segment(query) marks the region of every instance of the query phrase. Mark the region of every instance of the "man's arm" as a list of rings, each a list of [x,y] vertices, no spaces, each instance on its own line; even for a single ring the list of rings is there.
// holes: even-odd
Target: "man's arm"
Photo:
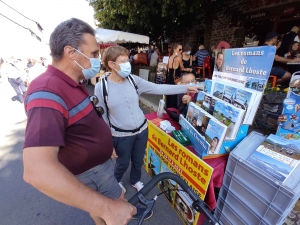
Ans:
[[[277,62],[285,63],[292,62],[300,62],[300,58],[290,59],[286,58],[276,55],[275,56],[274,60]]]
[[[136,212],[135,208],[124,200],[120,199],[112,200],[96,192],[82,183],[59,162],[57,156],[60,147],[29,147],[24,149],[23,155],[24,167],[24,180],[29,183],[42,192],[52,198],[58,201],[83,210],[88,212],[93,215],[98,216],[104,219],[107,225],[113,225],[126,224]]]

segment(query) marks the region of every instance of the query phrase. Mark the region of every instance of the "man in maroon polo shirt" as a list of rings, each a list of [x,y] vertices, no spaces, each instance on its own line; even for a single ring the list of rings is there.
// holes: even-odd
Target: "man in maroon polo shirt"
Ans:
[[[47,71],[31,82],[25,100],[25,106],[28,118],[25,139],[23,156],[24,166],[24,180],[42,192],[56,200],[89,212],[96,224],[118,225],[127,223],[136,213],[136,208],[131,205],[124,200],[122,191],[114,176],[111,156],[113,152],[112,136],[109,128],[101,117],[97,113],[90,100],[87,90],[81,85],[80,80],[89,79],[96,75],[100,70],[99,47],[94,36],[94,29],[82,21],[73,18],[58,25],[51,35],[50,40],[51,53],[53,60],[52,65],[49,65]]]

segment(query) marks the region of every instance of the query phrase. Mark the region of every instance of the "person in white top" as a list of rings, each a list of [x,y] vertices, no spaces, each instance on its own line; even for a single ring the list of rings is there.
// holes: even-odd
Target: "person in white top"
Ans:
[[[155,48],[155,50],[153,54],[151,56],[150,62],[150,66],[156,66],[158,63],[159,54],[160,52],[158,48]]]
[[[12,97],[13,102],[14,101],[16,100],[22,103],[24,102],[24,98],[26,91],[26,89],[25,84],[23,80],[25,76],[25,72],[18,68],[17,65],[13,59],[9,59],[6,64],[4,63],[1,68],[2,71],[6,78],[7,76],[8,80],[8,81],[15,91],[17,95],[17,96]]]

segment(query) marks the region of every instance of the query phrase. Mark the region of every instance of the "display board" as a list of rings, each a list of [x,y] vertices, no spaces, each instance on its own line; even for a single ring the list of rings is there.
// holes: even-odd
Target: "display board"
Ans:
[[[214,168],[211,167],[202,160],[176,141],[176,140],[149,121],[148,122],[148,140],[144,164],[146,171],[152,176],[164,172],[171,172],[180,176],[193,190],[202,200],[204,200]],[[175,190],[180,188],[174,181],[166,180],[159,184],[159,188],[166,192],[165,195],[169,202],[186,225],[196,225],[199,215],[191,208],[192,201],[185,192]]]
[[[182,129],[191,141],[192,145],[200,158],[216,158],[228,153],[239,144],[242,139],[246,137],[248,129],[253,122],[266,85],[269,77],[275,55],[276,48],[269,46],[264,46],[260,47],[226,49],[217,53],[215,60],[214,72],[211,80],[205,79],[204,92],[211,95],[205,96],[201,100],[201,93],[196,104],[205,109],[219,122],[227,125],[230,120],[231,126],[228,125],[227,128],[235,131],[224,139],[215,131],[217,126],[215,123],[214,136],[210,135],[205,132],[209,127],[202,126],[207,124],[208,119],[201,116],[193,117],[194,122],[189,122],[189,112],[186,118],[181,117],[179,122],[182,127]],[[237,125],[233,120],[236,116],[232,114],[239,109],[244,110],[244,116],[241,123],[239,119]],[[218,99],[223,100],[223,109],[214,113]],[[214,120],[211,117],[209,121]],[[225,121],[224,116],[227,118]],[[214,149],[212,152],[210,149]]]

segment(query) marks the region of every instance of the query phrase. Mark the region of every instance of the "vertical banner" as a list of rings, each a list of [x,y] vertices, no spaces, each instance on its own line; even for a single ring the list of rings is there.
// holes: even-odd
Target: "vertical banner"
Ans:
[[[144,164],[147,172],[152,176],[164,172],[171,172],[179,176],[187,182],[187,183],[200,198],[200,199],[204,200],[208,187],[213,172],[213,168],[211,167],[179,143],[169,135],[157,127],[152,122],[148,121],[148,140]],[[188,195],[184,191],[179,191],[181,188],[177,183],[171,180],[164,180],[159,184],[159,188],[163,191],[166,191],[165,196],[182,220],[187,225],[196,225],[199,214],[192,209],[192,201]]]

